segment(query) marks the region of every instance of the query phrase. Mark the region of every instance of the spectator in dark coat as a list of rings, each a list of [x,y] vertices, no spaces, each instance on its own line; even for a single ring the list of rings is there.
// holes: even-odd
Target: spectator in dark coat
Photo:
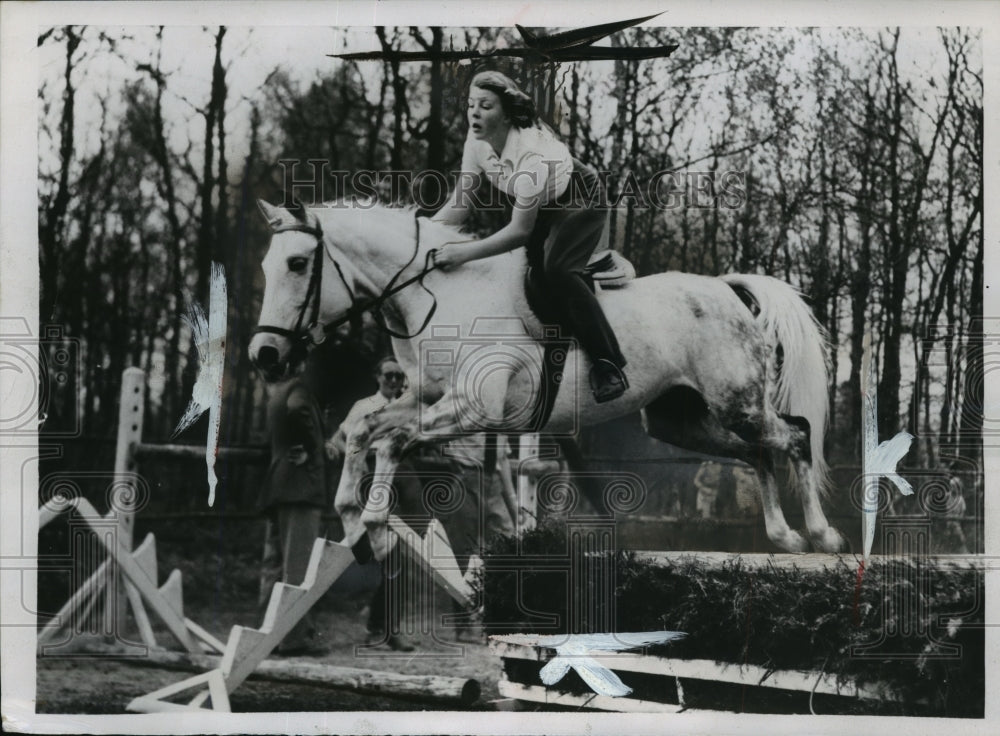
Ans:
[[[267,417],[271,440],[271,462],[261,488],[258,507],[268,516],[268,541],[265,545],[265,569],[275,567],[276,558],[280,559],[280,578],[283,583],[298,585],[304,580],[314,542],[323,532],[322,514],[330,505],[325,465],[324,432],[321,407],[306,373],[270,387]],[[325,649],[310,611],[285,638],[276,651],[280,654],[321,654]],[[262,598],[270,595],[270,586],[262,586]]]

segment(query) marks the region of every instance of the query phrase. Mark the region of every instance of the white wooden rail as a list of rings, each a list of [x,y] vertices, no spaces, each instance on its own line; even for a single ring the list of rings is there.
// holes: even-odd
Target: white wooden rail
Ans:
[[[716,662],[702,659],[679,659],[635,653],[610,654],[600,651],[584,653],[604,666],[618,673],[638,673],[663,677],[663,696],[666,702],[627,697],[619,698],[591,694],[578,694],[561,691],[558,685],[550,687],[513,681],[504,672],[497,686],[502,697],[549,705],[581,707],[620,712],[677,712],[684,710],[681,680],[689,679],[828,695],[842,696],[882,701],[899,699],[891,687],[883,684],[840,683],[834,675],[796,670],[773,670],[758,665]],[[532,643],[535,639],[532,634],[491,635],[489,645],[492,653],[504,660],[525,660],[543,664],[555,656],[554,650]]]

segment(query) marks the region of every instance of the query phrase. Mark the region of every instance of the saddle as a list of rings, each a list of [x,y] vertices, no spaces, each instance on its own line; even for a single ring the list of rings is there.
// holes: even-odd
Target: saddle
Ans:
[[[631,281],[635,279],[636,272],[632,263],[617,251],[604,250],[596,253],[591,257],[582,273],[585,281],[594,293],[598,293],[599,289],[617,289],[625,287]],[[542,323],[547,325],[556,323],[555,312],[549,301],[542,281],[535,273],[534,269],[529,267],[525,275],[524,289],[529,306]]]
[[[603,288],[622,288],[637,275],[632,263],[617,251],[606,250],[595,253],[588,262],[584,272],[594,284]]]
[[[543,325],[542,334],[539,341],[543,348],[543,355],[539,398],[524,429],[529,432],[540,431],[549,419],[562,381],[565,360],[571,346],[570,336],[558,326],[557,312],[549,299],[542,280],[533,268],[529,267],[525,273],[524,288],[529,307]],[[584,280],[595,294],[601,289],[616,289],[625,287],[637,275],[631,262],[616,251],[606,250],[597,252],[592,256],[582,274]]]

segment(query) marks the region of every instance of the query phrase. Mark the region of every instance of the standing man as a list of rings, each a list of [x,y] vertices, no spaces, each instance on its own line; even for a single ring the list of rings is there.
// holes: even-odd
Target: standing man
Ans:
[[[366,416],[384,407],[402,394],[405,386],[405,374],[393,356],[387,356],[379,360],[375,369],[375,377],[378,384],[378,390],[375,394],[356,401],[334,435],[326,443],[327,457],[332,460],[341,459],[346,451],[347,431]]]
[[[303,582],[315,540],[322,534],[322,513],[330,506],[325,472],[324,431],[320,405],[311,378],[314,372],[307,369],[304,373],[268,386],[269,399],[267,417],[271,440],[271,460],[258,500],[259,509],[268,516],[268,532],[265,547],[264,576],[280,555],[281,581],[295,586]],[[327,652],[310,611],[285,638],[276,650],[277,654],[318,656]],[[271,585],[261,585],[262,604],[270,594]]]

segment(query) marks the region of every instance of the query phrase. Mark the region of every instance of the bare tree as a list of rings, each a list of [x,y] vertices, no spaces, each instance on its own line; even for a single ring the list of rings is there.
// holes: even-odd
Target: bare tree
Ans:
[[[74,150],[75,96],[74,70],[79,60],[76,55],[83,36],[72,26],[65,26],[60,34],[66,43],[63,102],[59,126],[59,163],[54,192],[41,195],[39,232],[41,284],[41,313],[43,320],[56,318],[58,279],[60,268],[60,246],[64,231],[66,214],[70,199],[70,172]],[[47,41],[55,31],[50,31],[39,37],[39,45]]]

